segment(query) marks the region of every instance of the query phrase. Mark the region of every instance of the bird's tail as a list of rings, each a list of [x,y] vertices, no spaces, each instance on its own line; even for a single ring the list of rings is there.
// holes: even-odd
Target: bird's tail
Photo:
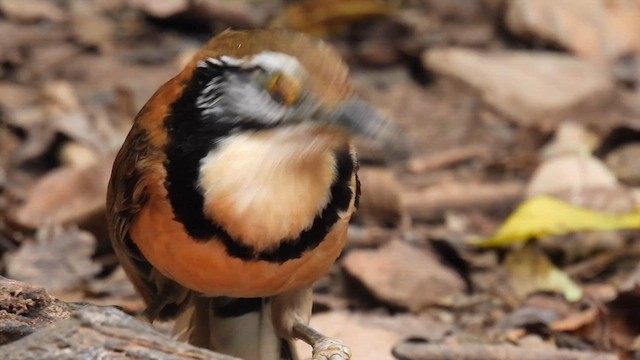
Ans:
[[[188,342],[193,345],[247,360],[298,360],[292,342],[278,337],[273,327],[271,319],[271,304],[268,298],[220,298],[196,297],[191,305],[175,322],[174,333],[180,340]]]

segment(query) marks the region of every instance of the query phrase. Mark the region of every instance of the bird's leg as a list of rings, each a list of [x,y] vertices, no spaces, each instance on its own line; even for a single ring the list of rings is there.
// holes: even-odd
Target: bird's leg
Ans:
[[[272,319],[274,327],[278,335],[286,339],[300,339],[313,347],[313,360],[350,360],[352,351],[339,340],[329,338],[321,334],[312,328],[308,326],[311,314],[312,306],[312,291],[311,287],[300,288],[274,297],[272,305]]]
[[[351,350],[341,341],[337,339],[328,338],[307,325],[297,321],[294,323],[293,330],[294,336],[312,346],[313,350],[313,360],[346,360],[351,359]]]

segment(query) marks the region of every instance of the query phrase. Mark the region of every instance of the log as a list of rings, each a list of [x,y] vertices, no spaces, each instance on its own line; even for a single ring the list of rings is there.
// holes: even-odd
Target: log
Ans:
[[[150,326],[112,307],[102,307],[86,304],[71,304],[60,301],[48,295],[44,289],[0,277],[0,338],[5,345],[0,346],[0,360],[53,359],[133,359],[178,360],[188,359],[207,360],[231,360],[235,358],[195,347],[175,340],[157,331]]]

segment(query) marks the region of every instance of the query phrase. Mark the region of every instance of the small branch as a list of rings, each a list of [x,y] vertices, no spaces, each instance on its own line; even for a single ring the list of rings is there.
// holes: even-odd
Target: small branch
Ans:
[[[473,145],[456,148],[436,154],[431,154],[427,156],[415,157],[408,162],[406,167],[409,172],[416,174],[420,174],[444,168],[477,158],[485,158],[489,155],[489,150],[486,146]]]
[[[473,209],[499,209],[514,205],[524,197],[524,184],[520,182],[505,182],[503,183],[445,183],[432,186],[420,192],[407,192],[402,194],[402,204],[412,219],[423,220],[429,220],[442,217],[446,211]]]
[[[541,349],[521,348],[510,345],[486,345],[472,344],[455,346],[451,345],[425,344],[412,344],[406,343],[395,347],[393,351],[395,358],[402,360],[518,360],[619,360],[618,356],[613,354],[585,352],[580,351],[556,349]]]

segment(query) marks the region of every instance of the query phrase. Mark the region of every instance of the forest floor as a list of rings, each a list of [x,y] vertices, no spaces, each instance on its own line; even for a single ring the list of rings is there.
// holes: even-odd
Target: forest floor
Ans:
[[[355,359],[640,359],[640,191],[640,0],[434,0],[385,2],[370,0],[236,1],[141,0],[0,0],[0,275],[40,286],[62,301],[117,306],[129,314],[139,314],[144,306],[118,265],[106,233],[104,198],[113,160],[138,110],[160,85],[177,73],[198,47],[223,29],[283,26],[326,38],[345,57],[360,93],[405,128],[413,142],[414,154],[406,163],[384,165],[381,152],[360,143],[362,194],[361,209],[351,225],[349,244],[330,273],[317,283],[312,326],[351,345]],[[0,320],[16,310],[0,298]],[[0,336],[3,344],[17,339]]]

